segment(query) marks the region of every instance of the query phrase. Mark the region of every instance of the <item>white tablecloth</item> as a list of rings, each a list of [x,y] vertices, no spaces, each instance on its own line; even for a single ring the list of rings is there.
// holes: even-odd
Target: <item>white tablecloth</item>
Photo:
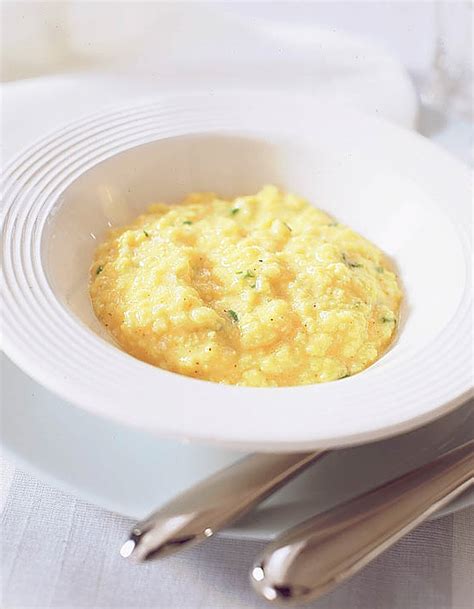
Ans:
[[[133,523],[126,518],[106,511],[51,488],[3,460],[0,500],[1,528],[1,609],[79,609],[140,609],[148,607],[155,609],[213,609],[262,608],[269,606],[254,595],[248,583],[248,568],[263,545],[261,541],[213,539],[202,546],[162,562],[145,565],[134,565],[120,558],[118,550]],[[472,609],[474,596],[474,507],[422,525],[350,581],[310,606],[319,609]],[[426,132],[468,163],[472,157],[471,131],[465,123],[449,122],[439,131],[425,113],[422,123]]]
[[[2,609],[106,609],[254,609],[263,609],[269,605],[253,594],[248,582],[248,571],[253,559],[264,545],[261,541],[220,539],[216,537],[205,544],[163,561],[142,565],[134,565],[119,556],[118,550],[133,523],[129,520],[73,498],[44,484],[10,465],[3,463],[2,560],[1,574],[3,582]],[[472,609],[474,596],[474,507],[424,524],[385,553],[359,574],[330,594],[308,606],[319,609]]]

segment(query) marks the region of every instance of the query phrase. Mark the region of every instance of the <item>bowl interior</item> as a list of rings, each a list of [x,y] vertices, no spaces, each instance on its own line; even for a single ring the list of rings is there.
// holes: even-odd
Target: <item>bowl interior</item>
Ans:
[[[42,244],[42,254],[48,279],[57,298],[92,331],[112,342],[93,314],[88,294],[89,271],[95,247],[110,227],[124,225],[156,201],[177,202],[192,191],[214,191],[226,197],[254,193],[264,184],[270,183],[303,196],[371,240],[388,254],[398,269],[405,291],[405,299],[400,333],[396,344],[375,366],[385,365],[429,343],[454,315],[464,287],[466,268],[454,225],[436,202],[436,193],[430,192],[399,166],[395,167],[382,154],[379,159],[342,133],[337,136],[321,128],[320,137],[310,139],[263,134],[204,133],[158,140],[131,148],[104,161],[85,172],[63,192],[49,217]]]

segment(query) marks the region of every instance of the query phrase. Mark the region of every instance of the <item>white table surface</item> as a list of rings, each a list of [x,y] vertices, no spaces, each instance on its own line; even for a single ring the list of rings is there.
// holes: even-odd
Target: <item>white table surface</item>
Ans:
[[[129,520],[73,498],[49,487],[18,470],[6,472],[11,479],[2,516],[2,568],[3,590],[2,609],[50,608],[125,609],[151,608],[158,609],[263,609],[269,606],[253,594],[248,582],[248,570],[253,558],[264,547],[262,542],[229,540],[216,538],[203,545],[166,560],[145,565],[133,565],[118,556],[118,550],[132,524]],[[389,550],[358,575],[335,591],[308,606],[319,609],[471,609],[474,596],[472,573],[474,554],[474,507],[455,514],[424,524]]]

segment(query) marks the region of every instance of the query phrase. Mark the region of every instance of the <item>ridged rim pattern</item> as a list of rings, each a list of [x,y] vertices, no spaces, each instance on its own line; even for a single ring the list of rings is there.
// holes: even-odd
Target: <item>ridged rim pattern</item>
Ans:
[[[196,95],[150,100],[131,106],[121,107],[80,120],[42,139],[12,161],[5,169],[3,183],[3,268],[2,273],[4,341],[7,354],[32,376],[70,401],[95,412],[170,435],[221,441],[241,446],[278,447],[343,444],[394,433],[455,405],[469,392],[472,381],[471,343],[471,310],[469,216],[468,205],[449,206],[441,201],[456,229],[466,265],[466,282],[456,315],[431,343],[413,351],[402,361],[381,362],[369,373],[335,384],[266,390],[223,386],[185,378],[151,367],[122,353],[93,334],[62,305],[51,289],[43,265],[42,245],[45,227],[61,193],[80,175],[103,160],[132,147],[159,139],[193,133],[224,131],[282,133],[280,116],[295,110],[287,100],[266,113],[254,111],[259,97],[247,96],[245,106],[229,102],[231,98]],[[238,405],[241,417],[251,416],[253,423],[241,421],[225,430],[218,420],[225,402]],[[158,384],[176,403],[164,422],[150,390]],[[343,434],[337,431],[346,404],[365,404],[360,420],[345,420]],[[300,404],[302,419],[282,425],[287,401]],[[300,133],[310,109],[303,104],[302,111],[286,132]],[[319,411],[317,429],[308,429],[307,422],[316,399]],[[382,127],[401,139],[418,137],[388,124]],[[444,154],[419,138],[417,143],[427,156]],[[446,157],[465,180],[462,167]],[[196,402],[193,407],[183,404],[190,394]],[[358,122],[376,120],[357,115]],[[119,386],[116,379],[128,379]]]

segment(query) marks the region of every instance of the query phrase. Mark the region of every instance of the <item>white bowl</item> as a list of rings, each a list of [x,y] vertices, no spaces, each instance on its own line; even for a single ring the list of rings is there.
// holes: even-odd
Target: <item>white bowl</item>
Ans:
[[[71,402],[103,416],[173,437],[216,442],[251,450],[291,450],[359,443],[402,432],[441,415],[467,398],[472,386],[470,255],[470,171],[418,135],[376,119],[345,109],[318,105],[312,98],[243,93],[162,97],[79,121],[36,144],[12,162],[5,172],[3,237],[4,347],[8,355],[32,377]],[[94,248],[110,226],[123,224],[156,200],[177,201],[189,191],[212,190],[231,196],[255,191],[265,183],[273,183],[302,195],[368,237],[389,254],[398,266],[405,290],[405,309],[397,343],[375,365],[355,376],[333,383],[287,388],[242,388],[195,380],[155,368],[124,353],[113,344],[94,317],[88,297],[88,272]]]

